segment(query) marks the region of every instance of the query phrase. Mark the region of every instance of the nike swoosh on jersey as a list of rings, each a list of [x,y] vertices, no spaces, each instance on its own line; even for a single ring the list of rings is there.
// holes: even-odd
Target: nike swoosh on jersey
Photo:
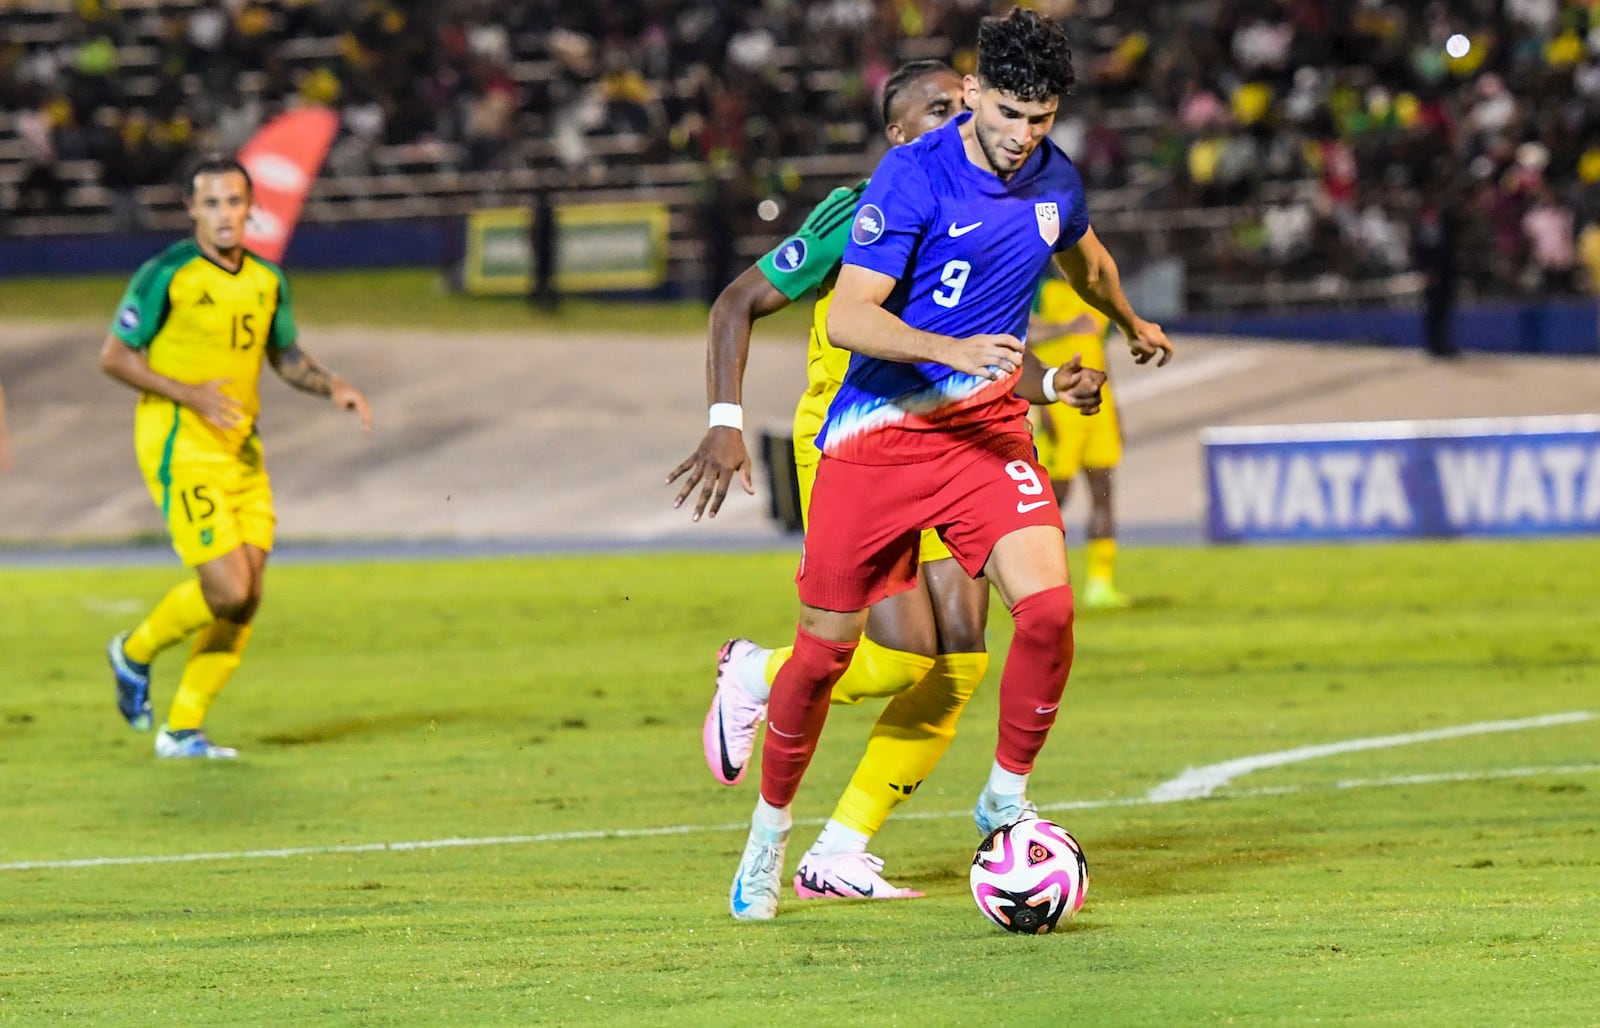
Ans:
[[[1051,714],[1057,711],[1059,704],[1054,704],[1046,706],[1038,706],[1035,711],[1037,714],[1046,715]]]
[[[959,226],[955,223],[952,223],[948,231],[950,237],[957,238],[966,234],[974,230],[982,225],[982,220],[965,226]]]
[[[1024,503],[1019,501],[1017,505],[1017,512],[1020,514],[1025,514],[1053,502],[1052,500],[1042,500],[1029,503]]]

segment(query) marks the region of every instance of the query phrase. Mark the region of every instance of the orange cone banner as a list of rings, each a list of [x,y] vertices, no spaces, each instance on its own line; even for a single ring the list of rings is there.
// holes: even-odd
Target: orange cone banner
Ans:
[[[263,126],[241,150],[238,157],[251,176],[253,187],[253,204],[243,241],[247,249],[269,261],[280,262],[314,181],[338,130],[339,118],[334,112],[319,107],[287,112]]]

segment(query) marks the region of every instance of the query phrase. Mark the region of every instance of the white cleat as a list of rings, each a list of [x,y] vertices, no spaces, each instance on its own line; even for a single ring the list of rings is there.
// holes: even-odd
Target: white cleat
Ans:
[[[213,744],[201,729],[171,731],[163,724],[155,739],[154,750],[158,758],[232,759],[238,756],[237,749]]]
[[[736,785],[745,775],[754,748],[757,729],[766,716],[767,704],[752,696],[740,682],[737,671],[738,663],[759,647],[748,639],[731,639],[718,651],[715,693],[703,725],[703,740],[705,760],[714,777],[723,785]]]
[[[801,861],[793,882],[796,894],[802,898],[897,899],[923,898],[924,893],[894,886],[880,876],[884,866],[883,859],[869,853],[857,852],[819,856],[808,852]]]
[[[1023,795],[1014,796],[994,794],[986,787],[980,794],[974,809],[974,820],[979,832],[986,837],[997,829],[1023,820],[1038,817],[1037,806]]]
[[[768,920],[776,917],[784,856],[789,829],[777,830],[758,822],[753,822],[744,852],[730,890],[730,911],[736,920]]]

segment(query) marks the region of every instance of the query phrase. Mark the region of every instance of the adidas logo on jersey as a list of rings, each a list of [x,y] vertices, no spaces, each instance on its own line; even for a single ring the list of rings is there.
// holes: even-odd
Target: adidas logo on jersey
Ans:
[[[216,305],[209,292],[203,292],[200,297],[196,302],[196,306],[209,305]]]

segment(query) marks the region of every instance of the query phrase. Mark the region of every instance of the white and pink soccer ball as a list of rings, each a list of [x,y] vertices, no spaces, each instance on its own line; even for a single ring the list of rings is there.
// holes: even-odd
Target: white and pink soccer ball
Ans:
[[[981,844],[973,860],[970,873],[971,890],[980,911],[992,922],[1010,932],[1044,935],[1070,920],[1082,907],[1088,890],[1088,870],[1082,848],[1068,831],[1053,822],[1032,817],[995,830]]]

